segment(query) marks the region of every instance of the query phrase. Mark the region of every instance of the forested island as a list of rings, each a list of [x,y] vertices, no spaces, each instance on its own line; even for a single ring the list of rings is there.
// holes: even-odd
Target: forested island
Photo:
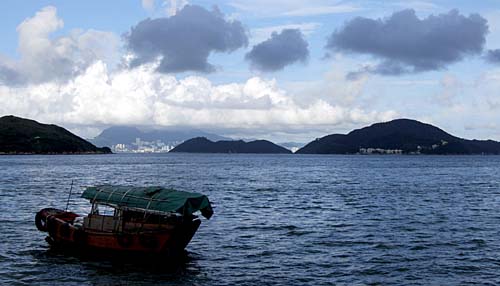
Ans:
[[[0,154],[107,154],[112,152],[108,147],[99,148],[59,126],[39,123],[35,121],[14,116],[5,116],[0,118]]]
[[[500,143],[492,140],[470,140],[464,139],[451,135],[437,127],[414,120],[408,119],[398,119],[387,122],[374,124],[370,126],[355,130],[347,134],[333,134],[314,140],[296,152],[299,154],[429,154],[452,155],[491,154],[497,155],[500,154]]]
[[[285,148],[266,140],[258,140],[247,142],[240,140],[223,140],[214,142],[204,137],[197,137],[186,141],[177,146],[169,152],[205,153],[252,153],[269,154],[273,153],[276,154],[289,154],[293,152]]]

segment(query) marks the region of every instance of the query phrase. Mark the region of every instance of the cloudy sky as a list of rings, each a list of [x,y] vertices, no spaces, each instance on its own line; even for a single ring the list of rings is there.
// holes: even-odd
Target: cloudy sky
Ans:
[[[416,119],[437,125],[460,137],[500,140],[500,4],[498,0],[462,1],[441,0],[426,1],[244,0],[211,1],[176,0],[78,1],[6,1],[0,2],[0,10],[7,11],[0,20],[0,116],[10,114],[64,126],[84,137],[91,138],[110,125],[165,126],[186,126],[215,132],[227,136],[303,142],[331,133],[341,133],[373,123],[403,117]]]

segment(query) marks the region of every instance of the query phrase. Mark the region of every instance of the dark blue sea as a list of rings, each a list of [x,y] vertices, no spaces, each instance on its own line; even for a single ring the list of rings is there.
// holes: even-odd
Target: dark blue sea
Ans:
[[[114,155],[50,156],[0,156],[0,284],[7,285],[471,285],[500,285],[500,156],[345,156],[269,155],[135,154]],[[100,184],[160,185],[207,194],[215,207],[215,213],[211,220],[205,220],[188,247],[185,259],[167,267],[143,262],[73,256],[51,250],[34,224],[34,215],[39,209],[50,206],[64,208],[72,179],[74,186],[70,209],[83,214],[89,211],[88,202],[79,198],[84,186]]]

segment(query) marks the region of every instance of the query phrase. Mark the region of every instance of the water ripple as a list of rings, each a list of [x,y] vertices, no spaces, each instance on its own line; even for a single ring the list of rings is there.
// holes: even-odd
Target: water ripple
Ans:
[[[500,285],[500,196],[500,156],[336,156],[159,154],[123,155],[106,156],[0,156],[0,234],[0,285],[102,285],[434,285]],[[207,194],[216,208],[214,218],[203,223],[190,245],[185,259],[169,266],[134,261],[98,260],[86,257],[72,257],[49,249],[33,223],[34,213],[43,206],[64,207],[71,179],[78,187],[105,183],[118,184],[160,185]],[[81,214],[90,211],[87,202],[77,198],[83,189],[77,187],[70,208]]]

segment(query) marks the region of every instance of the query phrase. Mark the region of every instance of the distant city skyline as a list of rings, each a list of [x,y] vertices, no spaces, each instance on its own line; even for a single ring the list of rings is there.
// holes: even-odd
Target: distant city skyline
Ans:
[[[1,19],[0,68],[0,116],[11,114],[63,126],[85,138],[93,138],[108,126],[181,127],[198,129],[234,138],[260,138],[275,141],[305,142],[332,133],[342,133],[374,123],[399,118],[410,118],[431,123],[459,137],[500,140],[500,4],[495,0],[475,1],[328,1],[324,0],[256,1],[235,0],[227,1],[146,0],[126,1],[8,1],[0,3],[1,9],[9,14]]]

